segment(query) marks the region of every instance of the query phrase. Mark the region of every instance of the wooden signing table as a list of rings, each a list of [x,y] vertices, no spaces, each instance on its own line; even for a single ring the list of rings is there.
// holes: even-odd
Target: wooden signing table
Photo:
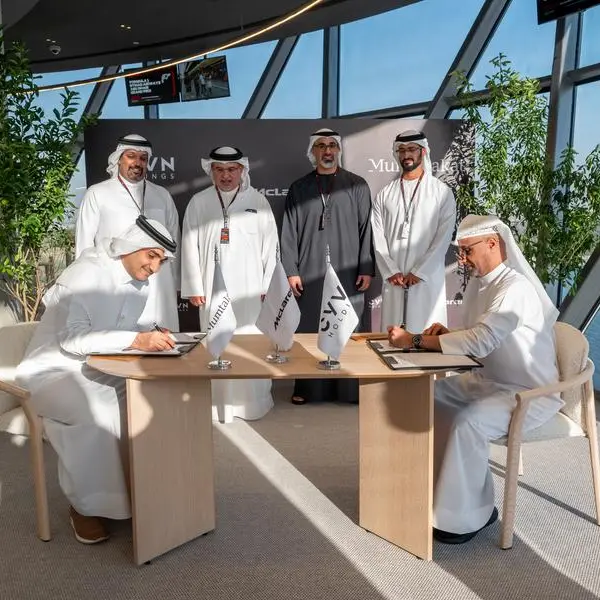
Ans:
[[[386,366],[364,341],[349,341],[341,357],[341,370],[324,371],[317,368],[317,361],[325,358],[316,346],[316,334],[296,334],[293,348],[286,354],[291,360],[283,364],[270,364],[263,359],[272,349],[270,341],[262,335],[235,335],[223,357],[234,362],[229,371],[213,371],[206,366],[211,358],[202,344],[182,357],[88,357],[88,364],[97,370],[127,379],[127,397],[129,472],[133,523],[134,562],[141,564],[215,528],[215,514],[210,379],[233,379],[358,378],[360,382],[359,422],[359,523],[361,527],[426,560],[432,559],[433,443],[433,374],[430,370],[393,371]]]

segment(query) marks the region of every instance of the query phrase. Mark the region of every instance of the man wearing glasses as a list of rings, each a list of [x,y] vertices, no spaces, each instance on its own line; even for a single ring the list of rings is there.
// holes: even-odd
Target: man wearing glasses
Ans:
[[[553,329],[558,313],[540,281],[518,247],[509,228],[496,217],[469,215],[460,224],[457,233],[458,258],[471,273],[464,300],[464,329],[450,332],[443,324],[435,323],[420,335],[398,327],[390,328],[389,341],[400,348],[421,348],[451,354],[472,355],[483,364],[483,368],[435,382],[435,462],[438,467],[434,503],[434,538],[443,543],[457,544],[466,542],[497,519],[498,513],[494,505],[493,479],[488,465],[489,441],[506,435],[517,392],[554,383],[558,380]],[[525,418],[524,431],[536,428],[552,417],[563,404],[558,394],[532,400]]]
[[[382,189],[378,194],[373,204],[372,215],[373,237],[377,264],[383,280],[382,297],[382,317],[381,330],[386,331],[389,326],[402,324],[412,331],[420,331],[435,321],[447,323],[444,258],[450,242],[456,219],[456,205],[452,191],[448,186],[433,176],[428,141],[422,132],[407,129],[396,137],[393,146],[393,155],[401,170],[401,175]]]
[[[369,187],[363,178],[340,167],[341,149],[341,136],[330,129],[321,129],[310,136],[307,154],[314,170],[291,184],[286,200],[281,239],[281,257],[292,291],[297,298],[301,313],[301,319],[297,332],[316,333],[319,325],[322,294],[326,269],[326,253],[328,246],[332,265],[360,320],[364,307],[364,292],[369,288],[374,271],[374,261],[370,220],[371,200]],[[358,385],[356,380],[332,379],[318,380],[297,380],[292,401],[295,405],[311,401],[337,400],[354,402],[358,401]]]

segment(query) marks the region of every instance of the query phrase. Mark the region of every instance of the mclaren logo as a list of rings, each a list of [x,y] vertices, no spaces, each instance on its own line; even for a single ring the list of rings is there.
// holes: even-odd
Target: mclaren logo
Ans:
[[[171,157],[151,156],[148,162],[148,173],[147,177],[152,181],[166,181],[175,179],[175,157]]]
[[[266,197],[283,197],[287,196],[288,188],[261,188],[256,191],[262,194]]]

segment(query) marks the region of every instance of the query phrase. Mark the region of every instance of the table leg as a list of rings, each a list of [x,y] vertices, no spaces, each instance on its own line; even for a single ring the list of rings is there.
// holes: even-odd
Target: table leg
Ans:
[[[359,510],[359,525],[426,561],[432,559],[433,450],[433,376],[360,381],[359,427],[360,477]]]
[[[170,378],[157,380],[127,380],[127,405],[134,560],[136,564],[141,564],[215,528],[215,509],[210,380],[183,378]]]

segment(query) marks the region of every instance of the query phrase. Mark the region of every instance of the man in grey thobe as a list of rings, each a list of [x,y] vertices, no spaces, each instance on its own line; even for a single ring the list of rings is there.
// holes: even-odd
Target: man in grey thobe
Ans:
[[[364,309],[364,293],[370,285],[375,266],[370,219],[371,200],[369,187],[363,178],[340,167],[341,141],[339,134],[329,129],[321,129],[311,135],[307,155],[315,169],[291,185],[286,200],[281,239],[281,259],[301,311],[301,320],[297,332],[316,333],[319,325],[322,292],[326,268],[326,251],[329,246],[331,264],[336,272],[360,319]],[[339,400],[353,402],[358,401],[358,385],[356,380],[330,379],[296,380],[292,402],[299,405],[309,401]]]

